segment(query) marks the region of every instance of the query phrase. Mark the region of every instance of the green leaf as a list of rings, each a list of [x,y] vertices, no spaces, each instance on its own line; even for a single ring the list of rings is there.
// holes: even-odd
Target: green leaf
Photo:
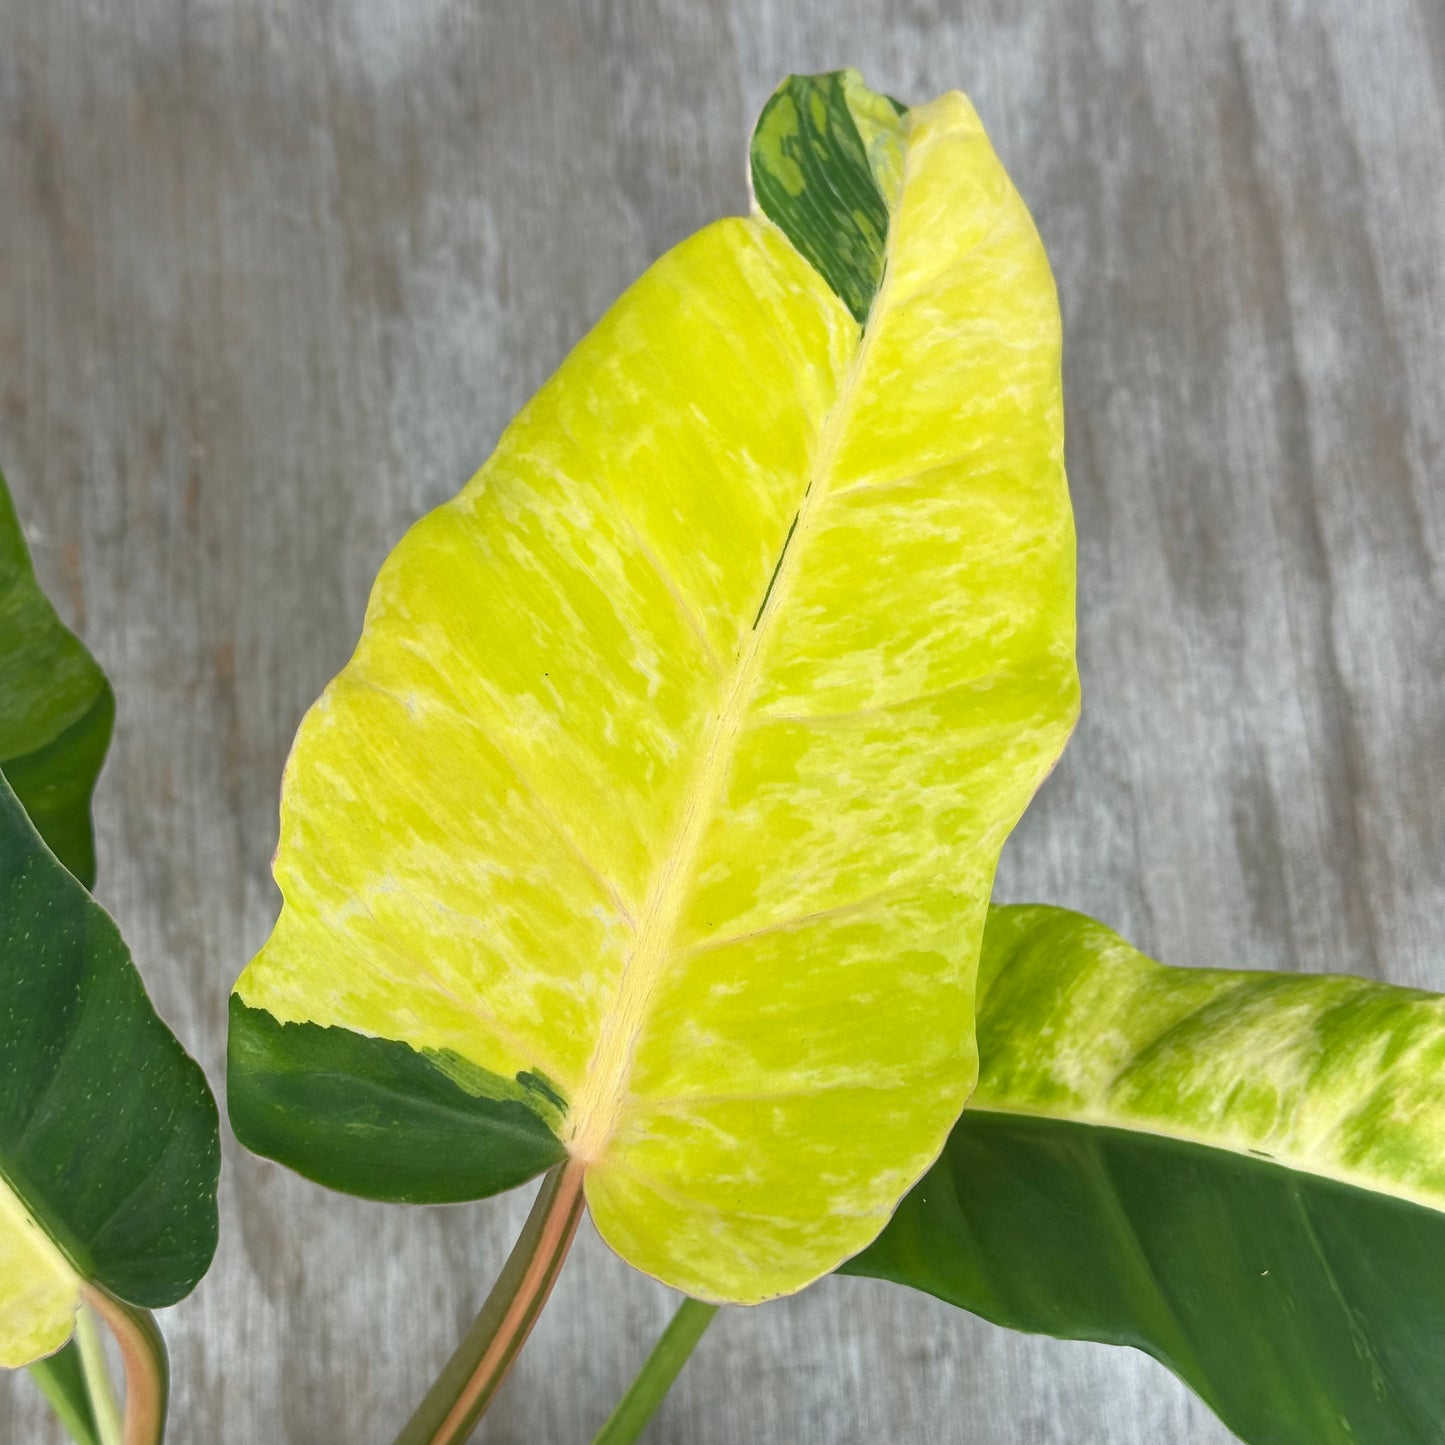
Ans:
[[[89,802],[109,743],[114,717],[114,698],[102,672],[76,637],[68,631],[38,586],[20,525],[7,490],[0,475],[0,768],[55,854],[87,887],[94,882],[95,861]]]
[[[1431,1445],[1445,1438],[1445,1275],[1445,997],[1351,978],[1168,968],[1145,958],[1100,924],[1057,908],[1013,907],[991,911],[980,972],[980,1085],[937,1164],[904,1202],[884,1234],[845,1270],[909,1284],[1011,1328],[1140,1347],[1177,1372],[1248,1445]]]
[[[238,982],[229,1105],[242,1142],[358,1194],[431,1200],[504,1187],[565,1151],[586,1166],[586,1194],[598,1231],[629,1262],[702,1299],[754,1301],[799,1288],[863,1246],[937,1153],[968,1092],[976,957],[998,849],[1066,740],[1075,713],[1073,533],[1062,466],[1058,307],[1038,236],[963,96],[899,112],[855,78],[821,77],[813,89],[835,116],[791,152],[766,112],[753,161],[791,154],[800,168],[783,203],[764,185],[751,217],[717,222],[664,256],[610,311],[506,432],[494,456],[459,497],[418,523],[381,571],[356,656],[303,721],[286,775],[276,873],[286,902],[272,937]],[[856,189],[859,145],[889,214],[838,236],[800,230],[799,207]],[[861,331],[859,277],[834,262],[887,233]],[[473,1137],[447,1172],[411,1133],[420,1106],[443,1138]],[[528,1107],[548,1134],[497,1126],[503,1103]]]
[[[134,1305],[154,1307],[175,1303],[204,1274],[216,1246],[219,1151],[217,1110],[202,1073],[156,1015],[113,922],[47,848],[7,783],[0,777],[0,1364],[18,1367],[55,1350],[69,1338],[83,1285],[96,1284]]]

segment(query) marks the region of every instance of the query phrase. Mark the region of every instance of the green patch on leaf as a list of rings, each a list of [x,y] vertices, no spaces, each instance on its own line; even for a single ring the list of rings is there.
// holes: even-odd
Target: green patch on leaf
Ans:
[[[825,279],[860,324],[866,321],[883,273],[891,208],[903,183],[903,105],[868,90],[855,70],[820,75],[788,77],[765,105],[755,129],[751,147],[751,178],[756,203]]]
[[[483,1197],[517,1186],[562,1160],[565,1152],[551,1126],[560,1118],[558,1099],[537,1080],[509,1080],[443,1051],[419,1051],[401,1042],[369,1037],[344,1028],[282,1022],[232,995],[229,1042],[229,1111],[237,1137],[251,1151],[276,1159],[321,1184],[367,1198],[410,1203],[444,1203]]]

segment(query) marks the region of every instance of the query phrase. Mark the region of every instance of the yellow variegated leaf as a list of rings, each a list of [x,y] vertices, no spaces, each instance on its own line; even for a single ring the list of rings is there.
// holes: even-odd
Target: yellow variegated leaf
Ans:
[[[764,112],[753,147],[754,214],[710,226],[660,259],[611,310],[507,431],[493,457],[460,496],[418,523],[382,569],[356,655],[304,720],[287,772],[276,874],[286,902],[273,936],[239,981],[232,1011],[230,1109],[242,1140],[327,1183],[378,1198],[472,1198],[519,1182],[569,1154],[586,1165],[586,1193],[598,1230],[629,1262],[699,1297],[752,1302],[799,1288],[866,1245],[940,1148],[973,1083],[973,978],[998,849],[1064,743],[1078,704],[1073,655],[1073,536],[1063,473],[1057,306],[1038,236],[966,100],[955,93],[906,112],[846,74],[788,81]]]
[[[904,1201],[880,1237],[844,1269],[917,1287],[1007,1327],[1138,1347],[1176,1371],[1247,1445],[1435,1445],[1445,1437],[1445,1391],[1438,1368],[1445,1337],[1440,1268],[1445,1234],[1445,997],[1355,977],[1169,967],[1147,958],[1102,924],[1060,908],[1032,905],[992,908],[980,965],[980,1081],[938,1162]]]

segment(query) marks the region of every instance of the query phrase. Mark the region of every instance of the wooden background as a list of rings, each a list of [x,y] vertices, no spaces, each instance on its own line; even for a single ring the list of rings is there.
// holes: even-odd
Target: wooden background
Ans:
[[[966,88],[1038,219],[1063,293],[1070,467],[1079,521],[1084,719],[1070,751],[1005,855],[999,893],[1081,906],[1170,962],[1340,969],[1445,989],[1445,615],[1445,7],[1440,0],[1053,0],[753,0],[708,4],[668,0],[0,0],[0,449],[45,582],[116,682],[118,738],[98,796],[102,898],[120,921],[163,1012],[221,1085],[225,994],[278,907],[268,872],[280,769],[300,713],[350,652],[374,570],[410,521],[460,488],[510,417],[616,294],[658,253],[710,219],[745,207],[743,151],[754,114],[781,74],[851,63],[906,100]],[[522,1197],[445,1210],[388,1209],[327,1194],[228,1145],[219,1260],[198,1293],[166,1316],[176,1378],[173,1441],[212,1445],[321,1445],[388,1440],[474,1310],[527,1206]],[[653,1445],[1221,1445],[1228,1437],[1159,1367],[1129,1352],[1016,1337],[881,1283],[833,1280],[787,1303],[722,1316],[651,1431]],[[667,1292],[628,1271],[585,1231],[555,1300],[480,1437],[491,1442],[587,1442],[670,1314]],[[0,1380],[0,1440],[58,1440],[24,1376]]]

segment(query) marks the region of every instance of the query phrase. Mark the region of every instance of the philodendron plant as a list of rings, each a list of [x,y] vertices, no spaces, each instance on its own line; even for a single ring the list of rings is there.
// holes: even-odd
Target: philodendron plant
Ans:
[[[336,1190],[411,1204],[480,1199],[544,1175],[530,1218],[477,1322],[398,1436],[398,1445],[445,1445],[468,1437],[544,1306],[584,1209],[620,1257],[684,1294],[679,1315],[597,1440],[634,1441],[719,1304],[759,1305],[836,1271],[908,1284],[1013,1328],[1134,1345],[1166,1362],[1250,1445],[1436,1445],[1444,1435],[1445,999],[1357,979],[1165,968],[1097,924],[1055,907],[989,907],[999,848],[1062,749],[1075,716],[1073,531],[1063,470],[1058,309],[1039,237],[962,95],[905,108],[846,72],[787,79],[764,109],[751,143],[752,214],[715,223],[665,255],[624,295],[512,425],[476,479],[402,539],[377,580],[356,654],[303,721],[285,777],[276,872],[285,906],[231,999],[227,1105],[240,1142]],[[215,1118],[201,1075],[149,1010],[112,926],[80,886],[90,864],[87,800],[109,724],[109,691],[38,593],[13,523],[0,545],[0,844],[0,1360],[35,1367],[78,1440],[153,1445],[163,1432],[162,1355],[140,1307],[173,1301],[201,1276],[215,1242]],[[82,1300],[120,1332],[128,1366],[124,1425],[111,1404],[100,1357]]]

